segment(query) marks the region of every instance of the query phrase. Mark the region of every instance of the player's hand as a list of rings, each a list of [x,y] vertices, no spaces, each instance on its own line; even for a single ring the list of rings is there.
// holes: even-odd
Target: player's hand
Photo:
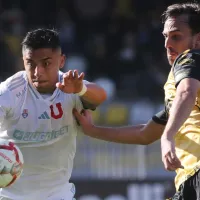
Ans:
[[[78,123],[79,124],[81,125],[83,130],[85,134],[90,133],[90,132],[94,126],[92,120],[92,116],[90,112],[91,111],[86,110],[82,110],[81,113],[77,111],[78,110],[74,108],[73,110],[73,114],[76,119]]]
[[[175,148],[175,143],[174,139],[169,139],[165,137],[161,137],[161,148],[162,156],[162,160],[164,164],[165,169],[169,171],[174,171],[179,168],[183,168],[183,166],[182,166],[180,161],[176,155]]]
[[[60,82],[56,83],[56,87],[58,88],[65,93],[79,93],[82,89],[83,85],[84,73],[79,74],[77,70],[69,70],[69,71],[63,74],[63,78],[62,82]]]

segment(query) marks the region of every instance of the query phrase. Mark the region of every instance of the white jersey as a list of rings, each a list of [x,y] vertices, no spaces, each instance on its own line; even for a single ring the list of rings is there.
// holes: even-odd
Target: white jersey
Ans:
[[[7,139],[16,143],[20,148],[24,157],[24,168],[22,176],[11,186],[0,191],[0,196],[4,196],[14,200],[37,200],[35,199],[45,200],[64,190],[73,193],[73,189],[69,181],[72,172],[73,164],[76,148],[76,136],[79,129],[73,116],[72,111],[73,108],[82,109],[82,104],[78,95],[64,93],[58,89],[55,90],[51,97],[43,98],[37,90],[29,84],[25,72],[21,71],[9,78],[0,85],[0,138]],[[59,78],[62,79],[62,74],[64,73],[59,72]]]

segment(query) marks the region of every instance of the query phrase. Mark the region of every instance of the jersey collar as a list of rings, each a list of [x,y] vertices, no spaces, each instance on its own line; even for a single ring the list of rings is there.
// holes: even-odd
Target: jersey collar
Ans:
[[[44,99],[40,93],[34,88],[32,84],[28,83],[28,84],[30,91],[35,98],[38,99],[45,101],[52,102],[61,91],[59,90],[61,89],[56,88],[52,95],[51,96]],[[60,77],[58,78],[60,83],[61,81],[62,83],[63,73],[59,71],[58,76]]]

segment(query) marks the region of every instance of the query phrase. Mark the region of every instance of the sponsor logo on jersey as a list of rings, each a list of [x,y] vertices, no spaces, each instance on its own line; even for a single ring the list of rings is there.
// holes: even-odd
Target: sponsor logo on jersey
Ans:
[[[61,136],[67,133],[68,133],[68,126],[64,126],[58,130],[54,130],[50,132],[39,132],[41,131],[35,132],[26,132],[19,130],[15,130],[13,134],[13,138],[20,141],[35,142],[41,142],[50,141],[56,139]]]
[[[25,118],[29,117],[28,116],[28,109],[24,109],[22,113],[22,117]]]

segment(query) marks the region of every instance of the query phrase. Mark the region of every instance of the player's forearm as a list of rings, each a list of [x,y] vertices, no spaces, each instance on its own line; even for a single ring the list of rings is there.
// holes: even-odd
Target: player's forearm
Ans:
[[[131,144],[135,144],[146,145],[150,144],[154,142],[160,138],[163,132],[165,126],[154,122],[153,120],[149,120],[147,124],[143,125],[142,124],[134,126],[112,128],[102,127],[93,126],[89,131],[87,131],[86,135],[99,139],[118,143]]]
[[[86,85],[87,89],[86,93],[82,96],[81,95],[81,99],[84,105],[86,105],[86,107],[91,106],[95,106],[95,107],[99,105],[106,100],[106,93],[104,89],[97,85],[93,83],[87,83]]]
[[[158,119],[157,123],[153,118],[149,120],[147,124],[143,125],[142,124],[133,126],[121,127],[112,128],[110,127],[99,127],[92,124],[92,120],[89,111],[85,110],[84,110],[81,115],[76,109],[73,109],[73,113],[77,121],[82,127],[83,132],[87,135],[98,139],[114,142],[120,143],[133,144],[141,144],[146,145],[151,143],[159,139],[160,139],[165,127]],[[158,116],[163,118],[163,113],[162,116]]]
[[[146,125],[137,125],[135,126],[119,127],[113,128],[115,127],[104,127],[94,126],[90,129],[92,130],[85,134],[94,138],[112,142],[130,144],[143,144],[143,139],[141,133],[142,128]]]
[[[182,125],[186,120],[189,116],[193,107],[195,104],[196,94],[192,94],[191,92],[187,91],[184,92],[178,92],[175,98],[172,106],[170,111],[170,115],[165,130],[163,134],[163,137],[170,138],[168,139],[173,138],[178,131]]]

